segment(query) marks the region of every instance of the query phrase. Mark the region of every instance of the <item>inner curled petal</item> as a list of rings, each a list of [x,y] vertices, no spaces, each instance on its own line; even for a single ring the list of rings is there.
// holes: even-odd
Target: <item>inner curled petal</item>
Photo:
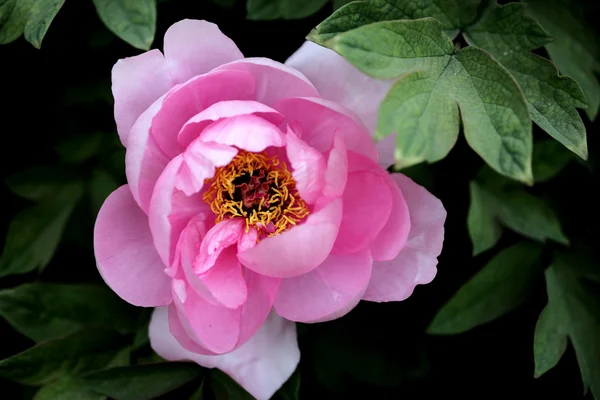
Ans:
[[[227,217],[231,218],[240,217],[245,218],[247,233],[251,227],[257,228],[259,234],[257,239],[266,236],[272,236],[288,229],[302,220],[310,213],[305,202],[300,196],[296,187],[296,183],[286,164],[276,157],[270,157],[265,153],[255,153],[244,151],[240,151],[227,166],[217,168],[212,179],[207,180],[208,189],[203,197],[217,217],[218,223]]]

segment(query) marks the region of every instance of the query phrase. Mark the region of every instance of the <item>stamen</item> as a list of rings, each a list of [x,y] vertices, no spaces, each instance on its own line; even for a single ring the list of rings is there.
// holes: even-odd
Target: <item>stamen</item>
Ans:
[[[307,216],[309,212],[306,204],[297,191],[294,180],[285,163],[275,157],[268,157],[266,153],[253,153],[241,150],[236,157],[226,166],[217,168],[213,178],[206,181],[209,187],[203,196],[203,200],[208,203],[217,217],[217,223],[226,218],[242,217],[246,219],[246,233],[253,226],[259,231],[258,239],[265,236],[273,236],[295,225]]]

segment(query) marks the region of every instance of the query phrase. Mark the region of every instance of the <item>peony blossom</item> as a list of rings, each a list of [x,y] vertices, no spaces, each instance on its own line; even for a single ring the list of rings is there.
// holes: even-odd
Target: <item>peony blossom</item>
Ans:
[[[345,315],[361,300],[381,302],[406,300],[416,285],[430,282],[436,274],[437,257],[441,251],[446,213],[440,201],[404,175],[388,173],[385,168],[391,164],[391,146],[383,144],[381,153],[372,138],[378,105],[392,82],[368,79],[332,51],[307,42],[284,64],[265,58],[245,58],[233,42],[212,23],[187,19],[171,26],[164,37],[164,54],[155,49],[117,62],[111,72],[117,130],[126,151],[127,183],[109,195],[98,214],[94,234],[95,257],[102,278],[124,300],[136,306],[156,307],[149,328],[152,348],[167,360],[188,360],[223,370],[258,399],[268,399],[290,377],[300,360],[294,321],[311,323],[331,320]]]

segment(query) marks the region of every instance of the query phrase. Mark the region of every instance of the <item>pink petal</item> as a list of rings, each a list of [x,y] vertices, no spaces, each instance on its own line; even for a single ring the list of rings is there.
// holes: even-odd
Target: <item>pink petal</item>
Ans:
[[[212,71],[205,74],[194,77],[169,93],[163,102],[162,106],[155,116],[152,122],[152,134],[162,151],[171,158],[179,154],[183,149],[177,139],[179,131],[188,120],[211,105],[221,101],[232,100],[249,100],[254,99],[256,86],[252,75],[244,71]]]
[[[321,194],[325,181],[325,171],[326,169],[324,156],[320,152],[306,144],[303,140],[299,139],[290,128],[286,136],[286,149],[287,157],[293,170],[292,175],[296,183],[296,187],[303,200],[310,204],[314,204],[316,200]]]
[[[303,274],[315,268],[325,260],[331,251],[339,229],[342,213],[342,199],[336,199],[318,211],[313,213],[306,218],[305,222],[277,235],[263,239],[254,247],[239,253],[238,257],[244,266],[260,274],[273,277],[287,278]]]
[[[228,374],[256,398],[260,400],[267,400],[287,381],[298,365],[300,354],[297,343],[295,324],[285,320],[273,313],[268,318],[257,333],[243,346],[230,353],[217,356],[210,356],[195,354],[185,350],[181,346],[169,331],[167,312],[166,308],[157,308],[153,314],[149,329],[149,334],[152,348],[162,357],[171,361],[192,361],[209,368],[218,368]]]
[[[302,72],[315,86],[323,98],[346,106],[358,115],[371,133],[374,133],[377,120],[377,112],[379,105],[394,82],[393,80],[382,80],[371,78],[357,69],[345,59],[332,50],[307,41],[284,63]]]
[[[97,265],[100,272],[107,285],[126,301],[137,306],[150,307],[167,305],[172,301],[170,290],[170,279],[164,272],[165,267],[158,255],[153,244],[147,217],[135,202],[127,185],[123,185],[112,193],[105,201],[98,215],[94,229],[94,248]]]
[[[173,303],[165,308],[157,308],[154,310],[160,310],[164,309],[168,315],[168,329],[173,337],[176,339],[180,346],[187,351],[198,354],[209,355],[213,356],[218,354],[211,351],[201,346],[198,339],[192,331],[188,332],[182,322],[176,305]]]
[[[212,305],[222,305],[213,296],[210,290],[198,276],[193,269],[193,264],[199,252],[201,242],[208,232],[215,224],[215,216],[211,211],[198,214],[192,218],[182,232],[177,243],[175,259],[171,273],[174,278],[179,273],[178,268],[180,265],[187,282],[194,291]]]
[[[302,74],[296,70],[278,62],[265,58],[248,58],[241,60],[232,62],[216,68],[219,70],[238,70],[250,72],[256,78],[256,101],[271,106],[281,99],[291,97],[319,97],[319,94],[310,81]]]
[[[205,142],[197,140],[186,148],[183,154],[183,161],[177,174],[176,179],[175,187],[183,192],[188,196],[200,192],[204,185],[206,179],[212,178],[215,172],[215,168],[225,166],[237,155],[238,151],[233,147],[213,142]]]
[[[127,179],[135,199],[143,210],[147,212],[155,183],[169,161],[183,150],[177,140],[177,135],[180,129],[188,119],[212,104],[223,100],[238,99],[248,99],[254,97],[254,79],[251,74],[241,71],[221,71],[211,73],[194,78],[184,84],[175,87],[149,107],[140,117],[130,132],[127,145],[126,164]]]
[[[129,131],[141,114],[156,100],[175,85],[169,75],[164,57],[159,50],[154,49],[136,56],[118,60],[112,70],[112,92],[115,100],[114,113],[118,133],[122,143],[126,145]]]
[[[411,224],[408,207],[403,194],[398,185],[391,176],[385,171],[381,171],[386,174],[384,176],[392,195],[392,201],[391,212],[386,224],[371,244],[371,253],[375,261],[386,261],[394,259],[405,246],[411,228]]]
[[[194,262],[194,270],[196,274],[201,274],[211,269],[224,249],[237,243],[241,236],[245,228],[245,220],[242,218],[235,218],[231,219],[226,219],[220,222],[211,228],[203,239],[199,249],[198,255]]]
[[[248,295],[248,289],[242,273],[242,267],[237,258],[237,250],[235,246],[231,246],[222,251],[212,267],[204,273],[199,275],[199,278],[218,302],[228,308],[235,309],[245,303]]]
[[[334,139],[332,144],[332,148],[329,154],[325,175],[325,183],[323,191],[323,196],[330,199],[342,196],[347,183],[348,169],[348,163],[347,152],[342,134],[338,133],[334,134]]]
[[[281,279],[264,276],[256,273],[246,268],[243,268],[243,274],[248,290],[248,296],[242,308],[240,333],[239,340],[237,346],[241,346],[255,334],[268,316],[271,310],[279,288]]]
[[[365,155],[377,162],[378,156],[376,146],[368,131],[357,116],[349,110],[338,104],[330,101],[318,98],[287,98],[280,101],[273,107],[284,115],[290,123],[298,123],[302,130],[302,139],[322,153],[326,152],[331,149],[334,136],[338,131],[343,136],[347,149]]]
[[[164,50],[170,74],[177,83],[182,83],[197,75],[203,74],[220,65],[243,58],[242,54],[233,41],[223,34],[215,24],[202,20],[195,20],[185,19],[172,25],[165,34],[164,41]]]
[[[365,300],[380,302],[395,301],[403,300],[410,296],[417,284],[428,284],[436,275],[437,256],[441,253],[444,236],[444,224],[446,216],[446,212],[441,202],[424,188],[418,185],[402,174],[391,174],[393,178],[400,188],[408,206],[411,222],[411,227],[406,245],[394,260],[374,263],[371,280],[363,298]]]
[[[277,126],[278,126],[284,121],[284,117],[275,110],[261,103],[254,101],[230,100],[232,101],[222,101],[214,104],[199,113],[186,122],[178,135],[178,140],[182,147],[186,147],[195,139],[199,136],[203,129],[212,123],[221,119],[234,117],[242,115],[256,115]]]
[[[343,215],[339,233],[332,252],[338,254],[347,254],[356,252],[369,246],[386,224],[391,213],[392,201],[392,195],[386,180],[378,174],[367,171],[349,173],[343,196]]]
[[[183,160],[182,156],[178,156],[169,163],[156,183],[150,204],[148,216],[150,228],[156,249],[164,264],[168,266],[172,265],[179,236],[190,220],[196,215],[203,212],[212,212],[208,204],[202,200],[202,193],[197,193],[191,196],[187,196],[182,192],[175,189],[176,177]]]
[[[223,144],[232,146],[252,152],[259,152],[271,146],[280,147],[284,145],[285,141],[284,136],[279,128],[262,118],[255,115],[241,115],[216,121],[204,129],[199,138],[202,141],[212,141]]]
[[[339,318],[351,310],[360,300],[369,282],[373,262],[368,248],[357,253],[345,255],[330,255],[320,266],[305,274],[293,278],[283,279],[275,302],[275,308],[278,314],[289,320],[308,323],[325,321]]]
[[[175,292],[173,297],[179,319],[186,332],[203,348],[217,354],[222,354],[230,351],[234,349],[238,343],[240,332],[240,328],[241,306],[236,309],[231,309],[223,306],[211,304],[193,290],[189,290],[188,286],[184,284],[185,296],[179,296]]]

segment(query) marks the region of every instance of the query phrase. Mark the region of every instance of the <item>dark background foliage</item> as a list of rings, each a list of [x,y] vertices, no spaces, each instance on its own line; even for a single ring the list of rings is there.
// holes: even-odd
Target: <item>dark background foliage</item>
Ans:
[[[302,359],[300,365],[300,399],[321,398],[346,399],[497,398],[514,397],[574,399],[582,397],[583,387],[574,351],[570,345],[559,365],[538,379],[533,378],[533,333],[538,316],[547,301],[543,273],[537,276],[530,299],[519,308],[492,322],[456,336],[431,336],[424,333],[438,309],[497,252],[473,258],[466,223],[469,201],[469,183],[483,164],[462,138],[446,159],[427,167],[414,167],[409,173],[442,200],[448,212],[445,241],[437,276],[431,284],[417,287],[413,295],[404,302],[380,304],[363,302],[347,316],[332,322],[298,327]],[[11,288],[26,282],[102,283],[93,258],[92,233],[95,214],[93,190],[103,193],[111,188],[111,179],[120,184],[124,183],[123,151],[116,135],[110,90],[110,70],[117,59],[140,53],[109,32],[98,18],[91,1],[67,1],[53,22],[40,51],[21,39],[0,48],[2,91],[2,143],[0,147],[0,173],[5,178],[32,166],[65,165],[67,170],[99,186],[86,193],[73,212],[60,245],[48,266],[44,270],[0,278],[0,289]],[[240,2],[230,10],[205,1],[159,1],[156,35],[152,48],[162,48],[162,36],[170,25],[184,18],[206,19],[217,24],[224,33],[232,38],[246,56],[268,57],[282,62],[302,44],[307,33],[332,12],[330,4],[310,17],[298,20],[253,21],[246,18],[246,9]],[[598,182],[598,123],[592,124],[585,116],[590,158],[586,164],[572,162],[556,179],[531,189],[548,191],[568,237],[597,247],[600,221]],[[12,356],[34,344],[0,318],[0,359]],[[2,208],[0,215],[0,238],[5,237],[10,219],[30,203],[11,193],[6,185],[0,185]],[[63,141],[89,143],[93,135],[96,145],[75,162],[70,162],[55,148]],[[3,399],[31,398],[34,389],[0,378]],[[163,398],[187,398],[199,386],[197,382],[184,386]],[[505,231],[498,249],[515,242],[519,236]],[[147,345],[136,353],[134,359],[140,361],[152,355]],[[99,170],[111,177],[101,185],[92,179]],[[85,145],[74,145],[72,153],[85,152]],[[536,126],[533,136],[537,139],[545,135]]]

